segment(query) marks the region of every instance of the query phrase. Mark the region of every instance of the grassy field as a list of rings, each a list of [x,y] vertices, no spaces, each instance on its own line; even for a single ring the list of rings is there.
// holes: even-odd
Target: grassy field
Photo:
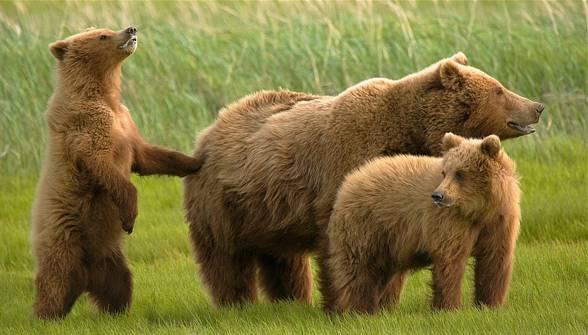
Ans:
[[[98,333],[102,334],[135,333],[409,333],[586,333],[588,329],[588,137],[588,5],[586,1],[538,2],[464,2],[276,3],[203,2],[199,3],[142,3],[119,1],[106,3],[84,3],[0,2],[0,262],[0,333]],[[221,106],[258,89],[284,88],[332,95],[361,80],[378,76],[398,79],[456,51],[465,51],[472,65],[482,69],[522,95],[546,103],[547,109],[536,134],[505,143],[507,150],[517,162],[524,194],[522,229],[508,305],[499,311],[471,309],[471,272],[464,288],[464,310],[450,313],[433,313],[427,308],[429,272],[414,274],[397,309],[372,317],[352,315],[328,319],[316,306],[260,303],[241,309],[212,309],[196,274],[182,217],[180,180],[168,178],[136,178],[140,196],[140,213],[134,234],[127,239],[126,249],[135,279],[134,303],[129,315],[114,318],[97,314],[84,297],[65,321],[56,323],[37,322],[29,316],[33,298],[33,264],[28,240],[30,207],[43,152],[44,132],[43,112],[53,88],[53,60],[46,45],[90,26],[120,29],[132,24],[139,28],[139,48],[124,66],[123,98],[147,140],[189,152],[196,133],[211,122]]]

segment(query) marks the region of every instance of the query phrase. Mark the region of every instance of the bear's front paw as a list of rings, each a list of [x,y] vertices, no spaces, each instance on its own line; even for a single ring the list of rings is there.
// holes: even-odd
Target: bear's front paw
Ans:
[[[137,195],[136,188],[131,185],[128,190],[127,201],[121,205],[119,209],[122,226],[123,230],[129,234],[131,234],[133,230],[135,220],[138,214],[137,203]]]
[[[199,171],[202,165],[202,159],[190,157],[185,157],[184,161],[184,165],[185,167],[180,175],[180,177],[184,177],[188,175],[193,174]]]

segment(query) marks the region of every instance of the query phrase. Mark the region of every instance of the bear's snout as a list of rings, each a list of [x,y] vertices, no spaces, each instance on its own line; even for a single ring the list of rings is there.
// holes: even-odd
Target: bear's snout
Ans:
[[[434,191],[431,196],[432,196],[433,202],[439,206],[443,204],[444,196],[444,194],[443,193],[438,191]]]
[[[542,115],[540,114],[544,111],[545,107],[542,103],[537,103],[537,105],[535,110],[539,116],[540,115]]]
[[[136,35],[137,31],[137,29],[136,28],[131,26],[131,27],[126,28],[125,31],[128,34],[132,36],[132,35]]]
[[[118,48],[124,50],[127,55],[132,53],[135,51],[137,44],[137,29],[131,26],[119,32],[121,43]]]

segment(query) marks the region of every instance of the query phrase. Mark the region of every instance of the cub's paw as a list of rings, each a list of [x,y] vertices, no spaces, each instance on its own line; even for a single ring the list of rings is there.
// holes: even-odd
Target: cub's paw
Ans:
[[[198,172],[200,169],[203,163],[202,159],[194,158],[190,157],[189,164],[189,170],[188,174],[192,174]]]
[[[181,172],[179,176],[182,177],[198,172],[201,168],[203,164],[204,159],[200,157],[196,158],[187,156],[185,156],[183,160],[183,163],[184,167]]]
[[[138,214],[137,201],[137,192],[135,187],[131,185],[128,190],[127,201],[122,204],[119,208],[120,217],[122,224],[123,230],[129,234],[131,234],[133,230],[135,220]]]

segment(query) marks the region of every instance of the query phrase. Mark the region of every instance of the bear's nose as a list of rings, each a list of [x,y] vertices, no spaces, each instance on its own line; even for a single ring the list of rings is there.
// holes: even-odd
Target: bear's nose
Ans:
[[[536,109],[536,111],[539,115],[540,114],[544,111],[545,107],[543,104],[539,103],[539,104]]]
[[[442,202],[444,198],[444,195],[440,192],[436,191],[432,193],[432,198],[434,202]]]
[[[135,35],[137,33],[137,29],[134,27],[128,27],[125,31],[130,35]]]

